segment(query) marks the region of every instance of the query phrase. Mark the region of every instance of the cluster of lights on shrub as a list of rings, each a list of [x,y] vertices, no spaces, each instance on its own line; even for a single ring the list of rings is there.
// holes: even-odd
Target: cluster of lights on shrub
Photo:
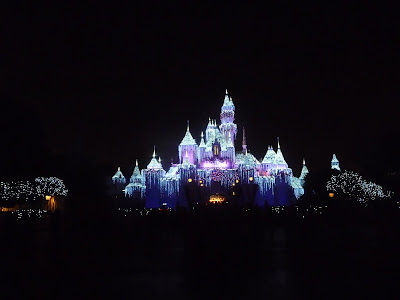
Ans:
[[[389,191],[385,191],[382,186],[376,184],[365,180],[358,174],[354,172],[350,171],[345,171],[338,175],[332,177],[327,183],[326,187],[328,192],[330,192],[330,197],[332,197],[335,193],[339,194],[341,193],[346,195],[352,199],[355,200],[363,206],[367,206],[369,201],[371,201],[390,197],[393,193]]]
[[[31,199],[31,200],[35,200],[40,197],[42,198],[49,195],[53,196],[57,195],[62,196],[66,196],[68,192],[62,180],[58,178],[54,177],[37,177],[33,182],[29,181],[22,181],[0,182],[0,198],[6,201],[11,200],[15,200],[19,201],[23,200],[27,201]]]
[[[14,211],[11,213],[17,217],[17,219],[28,218],[39,218],[43,217],[44,214],[47,213],[47,210],[35,209],[21,209]]]

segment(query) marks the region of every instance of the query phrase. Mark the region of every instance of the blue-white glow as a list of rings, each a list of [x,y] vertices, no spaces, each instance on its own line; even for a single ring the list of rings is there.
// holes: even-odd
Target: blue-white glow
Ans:
[[[174,208],[178,205],[185,205],[188,186],[196,186],[200,189],[198,194],[208,195],[216,191],[237,195],[230,190],[235,187],[247,185],[255,187],[256,195],[256,205],[260,206],[271,205],[289,205],[294,204],[292,199],[297,199],[304,194],[303,184],[308,171],[304,164],[300,178],[294,177],[284,158],[280,145],[278,140],[276,153],[270,145],[261,163],[247,149],[247,145],[243,135],[243,151],[236,152],[235,145],[237,134],[237,126],[234,122],[235,118],[235,106],[232,99],[226,92],[221,110],[219,127],[216,120],[209,118],[205,133],[201,132],[199,146],[192,135],[188,124],[183,138],[178,146],[179,163],[171,165],[166,172],[161,165],[161,161],[156,159],[155,149],[147,168],[140,171],[137,163],[129,182],[124,189],[126,197],[138,197],[145,201],[145,207],[149,209],[164,206]],[[112,178],[114,183],[124,183],[125,178],[119,168],[117,172]],[[244,192],[241,197],[248,198]]]

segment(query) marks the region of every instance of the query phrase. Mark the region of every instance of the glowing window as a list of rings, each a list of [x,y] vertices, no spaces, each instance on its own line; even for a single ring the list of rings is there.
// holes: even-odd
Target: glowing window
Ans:
[[[192,178],[189,178],[188,181],[189,183],[192,182]]]
[[[249,177],[249,180],[252,181],[253,181],[253,177]]]
[[[221,195],[217,194],[215,195],[211,195],[209,201],[209,202],[214,204],[219,203],[223,203],[221,202],[225,201],[225,197]]]
[[[218,146],[214,146],[214,155],[217,156],[219,155],[219,151]]]
[[[329,197],[332,198],[334,197],[334,193],[329,193]]]

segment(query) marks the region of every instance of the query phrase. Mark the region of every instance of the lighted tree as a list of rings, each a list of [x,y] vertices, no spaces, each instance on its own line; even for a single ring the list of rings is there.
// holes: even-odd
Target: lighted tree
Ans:
[[[62,196],[66,196],[68,191],[65,185],[61,179],[54,177],[39,177],[35,179],[37,193],[38,195],[43,197],[47,195],[53,196],[57,195]]]
[[[11,200],[16,201],[22,201],[35,200],[37,196],[35,186],[31,182],[27,181],[13,181],[9,182],[0,182],[0,199],[7,201]]]
[[[332,177],[327,183],[326,187],[328,192],[334,192],[338,194],[338,195],[343,194],[351,199],[356,201],[362,205],[367,206],[370,200],[371,201],[390,197],[393,193],[389,191],[385,191],[382,186],[376,184],[365,180],[358,174],[354,172],[350,171],[345,171],[337,175]]]

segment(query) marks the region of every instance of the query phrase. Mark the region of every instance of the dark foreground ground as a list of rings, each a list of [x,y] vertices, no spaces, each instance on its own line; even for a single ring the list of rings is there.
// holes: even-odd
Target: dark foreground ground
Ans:
[[[210,213],[201,215],[156,215],[129,217],[113,215],[96,216],[88,214],[69,216],[53,216],[36,220],[21,220],[0,216],[1,243],[0,248],[1,299],[48,299],[212,299],[347,299],[366,297],[380,299],[398,299],[400,272],[398,222],[392,218],[378,217],[371,219],[342,220],[338,217],[328,219],[323,217],[282,217],[266,220],[265,216],[253,214],[223,214]]]

